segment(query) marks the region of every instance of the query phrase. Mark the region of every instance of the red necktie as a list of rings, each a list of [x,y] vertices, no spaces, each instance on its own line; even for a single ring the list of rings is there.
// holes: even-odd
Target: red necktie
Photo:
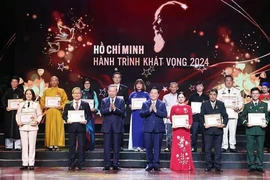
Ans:
[[[78,102],[74,102],[76,103],[75,110],[78,110],[79,109]]]

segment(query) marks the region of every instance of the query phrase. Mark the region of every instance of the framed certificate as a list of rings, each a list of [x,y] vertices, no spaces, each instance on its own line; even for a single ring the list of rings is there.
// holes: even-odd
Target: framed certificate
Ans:
[[[205,124],[210,127],[214,127],[220,125],[221,123],[221,115],[219,114],[206,114],[208,115],[204,115],[205,120]]]
[[[175,128],[184,127],[188,125],[188,119],[189,119],[188,115],[173,115],[172,118],[172,128]]]
[[[238,103],[237,98],[236,96],[223,96],[223,101],[225,105],[226,108],[234,108],[238,106],[238,105],[237,101]]]
[[[148,99],[145,98],[132,98],[131,101],[131,109],[133,110],[137,110],[142,108],[142,104]]]
[[[11,110],[17,110],[19,106],[20,102],[24,101],[22,100],[24,99],[8,99],[8,108]]]
[[[94,108],[94,99],[82,99],[82,101],[84,101],[88,103],[89,103],[90,108]]]
[[[85,117],[84,110],[68,110],[68,121],[71,122],[81,122],[85,121]]]
[[[18,114],[19,118],[19,120],[22,124],[26,125],[30,125],[33,119],[36,119],[36,114],[33,110],[32,112],[22,112]]]
[[[51,108],[60,106],[61,98],[62,97],[51,97],[47,96],[45,100],[45,106],[47,107],[51,107]]]
[[[265,125],[266,124],[265,119],[265,113],[248,113],[248,122],[250,125],[257,126]]]
[[[200,113],[201,112],[201,108],[202,102],[191,102],[191,106],[193,114],[194,113]]]
[[[117,96],[118,98],[123,99],[124,99],[124,96]]]
[[[270,111],[270,100],[264,100],[262,101],[268,104],[268,111]]]

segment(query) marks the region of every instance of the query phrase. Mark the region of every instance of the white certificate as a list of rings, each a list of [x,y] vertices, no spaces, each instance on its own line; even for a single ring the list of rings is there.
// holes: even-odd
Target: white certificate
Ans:
[[[85,117],[84,110],[68,110],[68,121],[71,122],[83,122],[85,121]]]
[[[61,101],[61,97],[51,97],[47,96],[45,100],[45,106],[48,107],[52,108],[57,107],[61,105],[60,103]]]
[[[147,99],[145,98],[133,98],[131,99],[131,103],[132,107],[131,105],[132,110],[137,110],[142,108],[142,104],[145,102],[146,102]]]
[[[94,99],[82,99],[82,101],[84,101],[88,103],[90,107],[90,108],[94,108]]]
[[[11,110],[17,110],[19,106],[20,102],[24,101],[22,100],[24,99],[8,99],[8,108]]]
[[[265,117],[265,113],[248,113],[248,122],[250,125],[257,126],[266,125]]]
[[[262,101],[268,104],[268,111],[270,111],[270,100],[264,100]]]
[[[124,99],[124,96],[117,96],[118,98],[123,99]]]
[[[206,114],[208,115],[204,115],[205,120],[205,124],[210,127],[212,127],[217,126],[221,124],[221,115],[219,114]]]
[[[32,112],[22,112],[18,114],[20,122],[25,125],[27,125],[31,124],[32,120],[34,119],[34,120],[36,119],[36,115],[34,111]]]
[[[189,117],[188,115],[173,115],[172,118],[172,128],[175,128],[184,127],[188,125],[188,121]]]
[[[237,101],[238,103],[237,98],[236,96],[223,96],[223,101],[225,105],[226,108],[233,108],[237,107],[238,104]]]
[[[202,102],[191,102],[191,106],[193,114],[194,113],[200,113],[201,112],[201,108]]]

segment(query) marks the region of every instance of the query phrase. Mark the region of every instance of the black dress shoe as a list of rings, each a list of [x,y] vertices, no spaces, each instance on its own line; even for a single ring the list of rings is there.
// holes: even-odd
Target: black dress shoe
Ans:
[[[106,166],[102,169],[105,171],[110,170],[110,167],[108,166]]]
[[[118,170],[118,171],[122,169],[117,166],[113,166],[113,170]]]
[[[197,152],[197,149],[193,148],[192,149],[191,151],[193,152]]]
[[[225,153],[223,152],[227,152],[227,150],[222,148],[221,151],[221,152]]]
[[[12,151],[12,148],[5,148],[5,151]]]
[[[257,170],[253,168],[249,168],[248,171],[249,172],[255,172]]]
[[[81,170],[85,170],[85,167],[80,167],[77,169]]]
[[[258,168],[257,171],[263,173],[265,172],[265,170],[261,168]]]
[[[145,171],[149,171],[153,170],[153,167],[151,167],[147,166],[145,169]]]
[[[34,166],[29,166],[29,170],[34,170]]]
[[[20,170],[28,170],[28,167],[26,166],[22,166],[21,165]]]
[[[223,172],[223,170],[219,168],[216,168],[215,171],[218,172]]]
[[[230,152],[233,153],[237,153],[237,150],[235,149],[230,149]]]
[[[208,172],[212,171],[211,170],[211,168],[207,168],[203,171]]]
[[[154,170],[157,171],[161,171],[160,167],[154,167]]]
[[[75,170],[75,167],[69,167],[68,170]]]

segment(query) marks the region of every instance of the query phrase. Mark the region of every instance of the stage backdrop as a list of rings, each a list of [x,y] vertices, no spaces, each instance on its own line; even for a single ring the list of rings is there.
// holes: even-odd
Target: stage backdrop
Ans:
[[[22,76],[24,88],[33,88],[40,97],[47,86],[52,75],[59,76],[60,86],[66,90],[67,94],[71,97],[71,89],[75,86],[82,86],[82,78],[89,77],[92,81],[92,87],[97,93],[100,99],[103,98],[105,88],[112,82],[111,75],[116,71],[120,71],[123,75],[122,83],[129,87],[131,93],[133,90],[133,84],[136,79],[141,78],[145,81],[148,89],[153,86],[157,86],[161,91],[161,97],[168,92],[169,82],[174,81],[179,83],[180,89],[188,95],[194,91],[194,83],[199,80],[204,82],[206,90],[213,87],[222,87],[224,75],[229,74],[234,77],[236,86],[247,96],[251,87],[259,86],[261,82],[266,81],[269,74],[270,37],[269,12],[270,5],[269,0],[200,0],[188,0],[178,1],[156,0],[50,0],[42,1],[30,0],[26,1],[18,1],[16,8],[16,27],[17,31],[16,48],[16,74]]]

